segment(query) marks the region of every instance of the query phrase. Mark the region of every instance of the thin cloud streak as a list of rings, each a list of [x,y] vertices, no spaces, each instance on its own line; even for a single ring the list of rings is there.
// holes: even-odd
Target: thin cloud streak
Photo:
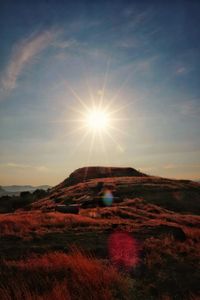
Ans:
[[[45,166],[41,165],[36,166],[27,164],[22,164],[11,162],[9,162],[5,164],[0,165],[7,168],[18,169],[24,170],[25,169],[30,169],[35,170],[39,172],[46,172],[50,170]]]
[[[164,165],[163,168],[166,169],[176,169],[185,168],[189,168],[200,169],[200,164],[166,164],[168,165]]]
[[[185,116],[191,115],[194,116],[198,116],[199,118],[200,110],[199,100],[198,99],[194,99],[189,101],[189,100],[182,103],[180,109],[180,113]]]
[[[33,58],[46,48],[51,45],[59,32],[55,30],[50,30],[48,31],[44,31],[36,35],[33,35],[28,38],[22,40],[15,45],[12,52],[10,60],[7,65],[4,71],[0,77],[0,88],[4,93],[8,93],[16,87],[17,80],[20,75],[26,66],[27,64],[31,62]]]

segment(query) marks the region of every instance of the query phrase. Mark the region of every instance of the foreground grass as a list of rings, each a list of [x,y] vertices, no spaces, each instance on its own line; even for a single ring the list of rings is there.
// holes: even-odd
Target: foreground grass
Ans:
[[[74,248],[69,255],[59,252],[53,252],[45,254],[41,256],[32,256],[25,260],[11,261],[5,261],[2,263],[0,279],[0,290],[1,300],[19,300],[23,299],[30,300],[40,300],[44,299],[53,300],[79,300],[85,300],[94,299],[99,300],[108,299],[131,299],[129,292],[130,288],[129,281],[126,277],[119,273],[111,266],[105,265],[98,260],[84,254],[80,251]]]
[[[146,203],[139,199],[130,199],[122,204],[100,209],[101,216],[95,219],[87,216],[95,212],[95,208],[83,210],[85,215],[66,215],[55,212],[45,213],[39,211],[22,212],[0,215],[0,300],[33,300],[93,299],[106,300],[112,299],[149,300],[199,300],[199,282],[200,278],[199,257],[200,234],[199,225],[199,216],[173,213],[157,206]],[[118,271],[111,265],[108,249],[108,241],[113,232],[120,231],[128,232],[131,237],[137,240],[140,247],[140,264],[135,268],[130,269],[126,274]],[[77,248],[84,249],[85,254],[76,250]],[[75,250],[70,250],[72,245],[76,245]],[[96,256],[94,260],[88,253]]]

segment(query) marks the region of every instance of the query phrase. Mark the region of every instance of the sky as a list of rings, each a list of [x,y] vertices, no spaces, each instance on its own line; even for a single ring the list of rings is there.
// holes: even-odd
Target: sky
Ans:
[[[2,0],[0,7],[0,185],[23,184],[39,185],[44,184],[55,185],[64,179],[77,168],[90,165],[117,166],[129,166],[150,174],[173,178],[200,179],[200,1],[73,1],[49,0],[19,1]],[[93,102],[96,107],[106,108],[111,118],[108,130],[94,134],[92,130],[82,126],[83,115],[92,108]]]

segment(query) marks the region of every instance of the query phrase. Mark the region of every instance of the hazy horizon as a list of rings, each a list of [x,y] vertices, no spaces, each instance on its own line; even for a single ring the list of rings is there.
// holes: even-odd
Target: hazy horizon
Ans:
[[[95,165],[132,167],[149,174],[165,177],[196,180],[200,178],[200,91],[199,87],[200,65],[200,3],[196,1],[174,1],[170,3],[159,1],[92,1],[19,1],[7,0],[0,3],[0,37],[2,42],[0,50],[0,185],[56,185],[77,168]],[[100,124],[95,124],[97,115],[90,117],[92,108],[105,111],[107,115],[100,116]]]
[[[7,184],[1,184],[1,181],[0,184],[1,187],[10,186],[33,186],[31,187],[40,186],[46,186],[44,185],[54,186],[60,183],[70,175],[75,169],[69,172],[65,172],[67,173],[61,178],[58,177],[58,181],[51,184],[45,182],[41,183],[41,182],[35,184],[29,183],[23,183],[23,179],[22,177],[22,181],[17,181],[17,183],[13,183],[11,182]],[[180,177],[166,176],[167,178],[174,179],[185,179],[197,181],[200,181],[200,179],[199,177],[195,178],[190,178],[184,177],[186,178]],[[138,168],[137,170],[138,170],[147,174],[148,175],[164,177],[159,174],[149,173],[147,169],[145,172],[145,169]],[[117,166],[120,167],[130,167],[134,168],[134,166],[126,165],[128,166]],[[105,165],[103,166],[99,166],[102,167],[106,167]],[[92,166],[87,166],[90,167]],[[83,165],[82,167],[84,167]]]

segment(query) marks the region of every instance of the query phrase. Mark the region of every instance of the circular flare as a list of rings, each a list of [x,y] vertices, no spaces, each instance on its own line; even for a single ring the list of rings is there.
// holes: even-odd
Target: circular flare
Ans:
[[[108,243],[109,255],[111,260],[116,266],[121,267],[127,269],[129,269],[136,266],[139,262],[139,254],[138,245],[137,241],[128,233],[119,231],[121,232],[114,232],[109,238]]]

